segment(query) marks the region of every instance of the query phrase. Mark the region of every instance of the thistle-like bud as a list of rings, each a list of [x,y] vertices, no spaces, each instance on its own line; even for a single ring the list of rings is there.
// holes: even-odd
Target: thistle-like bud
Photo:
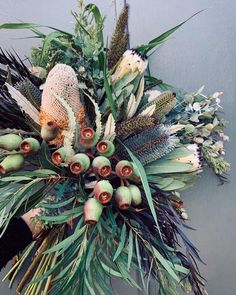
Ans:
[[[93,193],[96,199],[97,199],[103,204],[107,203],[111,200],[113,193],[113,188],[109,181],[105,180],[100,180],[102,181],[97,182],[95,186],[94,187]]]
[[[84,147],[85,148],[90,148],[94,147],[97,143],[99,138],[98,137],[94,130],[91,128],[87,127],[81,130],[80,139],[80,145]]]
[[[88,169],[90,165],[90,160],[88,156],[86,154],[82,153],[77,153],[79,154],[74,155],[71,159],[70,169],[72,173],[76,174],[80,174],[83,173],[88,170]]]
[[[142,198],[140,189],[135,185],[132,184],[128,186],[128,188],[131,194],[131,198],[132,198],[131,202],[133,206],[139,206],[142,202]]]
[[[53,151],[52,158],[52,162],[56,165],[60,165],[68,160],[70,160],[68,159],[74,155],[74,151],[72,150],[73,151],[68,151],[63,147],[61,147],[61,148],[57,150],[54,153]]]
[[[99,142],[98,142],[97,146],[97,150],[98,152],[101,156],[110,157],[114,154],[115,150],[115,146],[114,145],[111,141],[107,140],[103,140]]]
[[[20,146],[20,149],[22,153],[34,153],[38,152],[40,148],[40,144],[38,140],[34,138],[27,138],[23,140]]]
[[[124,210],[129,208],[131,204],[132,198],[132,197],[131,193],[128,187],[122,186],[118,188],[115,193],[115,199],[118,206],[121,210]]]
[[[86,224],[91,225],[93,225],[97,223],[101,215],[103,210],[103,206],[102,205],[98,200],[94,198],[90,198],[85,202],[84,209],[84,217]]]
[[[116,166],[115,169],[117,176],[121,178],[125,178],[130,177],[133,173],[133,169],[132,165],[129,161],[125,160],[121,160],[123,161],[119,161]]]
[[[103,177],[106,177],[110,175],[112,171],[111,164],[108,158],[107,158],[103,156],[99,156],[93,159],[92,165],[94,172],[98,174]]]
[[[4,149],[8,151],[18,150],[20,147],[20,145],[23,140],[21,137],[15,134],[5,134],[7,135],[0,136],[0,148]]]
[[[24,163],[24,156],[21,154],[11,154],[13,155],[8,155],[0,164],[0,173],[2,174],[6,174],[6,173],[19,170],[23,165]]]
[[[41,131],[41,137],[46,141],[51,141],[57,137],[58,127],[56,123],[57,122],[51,121],[50,121],[46,123],[42,126]]]

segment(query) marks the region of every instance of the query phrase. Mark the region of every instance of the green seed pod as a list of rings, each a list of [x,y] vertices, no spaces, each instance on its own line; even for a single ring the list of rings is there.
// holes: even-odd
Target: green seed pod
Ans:
[[[34,138],[25,138],[27,139],[23,140],[20,146],[20,149],[22,153],[32,153],[30,152],[34,153],[38,152],[40,148],[40,144],[38,140]]]
[[[0,164],[0,173],[2,174],[6,174],[6,173],[19,170],[23,165],[24,163],[24,156],[21,154],[15,154],[11,155],[8,155]]]
[[[131,184],[133,185],[129,185],[128,188],[131,194],[132,200],[131,202],[133,206],[139,206],[142,202],[142,198],[140,189],[135,185]]]
[[[118,206],[121,210],[125,210],[129,208],[131,204],[132,198],[132,196],[128,187],[122,186],[121,186],[116,190],[115,195],[115,199]]]
[[[114,153],[115,152],[115,148],[114,144],[110,141],[106,140],[101,140],[103,141],[98,142],[97,146],[97,150],[99,154],[99,155],[107,157],[111,157]]]
[[[133,173],[133,168],[132,164],[129,161],[125,160],[121,160],[123,161],[119,161],[116,166],[115,169],[117,176],[121,178],[125,178],[130,177]]]
[[[97,182],[95,186],[94,187],[93,193],[96,199],[97,199],[103,204],[107,203],[111,200],[113,193],[113,188],[109,181],[105,180],[100,180],[102,181]]]
[[[103,210],[103,206],[102,205],[98,200],[94,198],[90,198],[85,202],[84,209],[84,217],[86,224],[91,225],[96,224],[98,221],[101,215]]]
[[[99,138],[98,137],[94,130],[91,128],[87,127],[83,129],[82,128],[80,135],[80,145],[85,148],[90,148],[94,147],[97,143]]]
[[[49,141],[51,141],[57,137],[58,128],[57,124],[53,121],[50,121],[48,122],[42,126],[41,131],[41,136],[44,140],[48,142]]]
[[[5,134],[7,135],[0,136],[0,148],[4,149],[8,151],[18,150],[20,147],[20,145],[23,140],[21,137],[15,134]]]
[[[74,151],[72,150],[73,151],[68,151],[63,147],[61,147],[61,148],[55,151],[52,155],[52,162],[56,165],[62,165],[60,164],[65,163],[68,159],[74,155]]]
[[[76,174],[80,174],[83,173],[88,170],[88,169],[90,165],[90,160],[88,156],[86,154],[82,153],[77,153],[79,154],[74,155],[71,159],[70,169],[72,173]]]
[[[92,165],[94,172],[98,174],[103,177],[106,177],[110,175],[112,171],[110,160],[103,156],[99,156],[93,159]]]

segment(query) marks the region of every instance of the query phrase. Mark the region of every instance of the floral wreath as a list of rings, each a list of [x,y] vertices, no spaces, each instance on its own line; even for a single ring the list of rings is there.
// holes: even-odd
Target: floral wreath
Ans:
[[[114,294],[111,279],[116,277],[148,294],[150,281],[153,277],[158,283],[158,294],[179,294],[181,288],[185,293],[206,294],[204,280],[198,270],[197,261],[202,261],[197,250],[182,230],[189,227],[187,223],[188,216],[179,192],[192,185],[205,166],[211,167],[222,182],[227,181],[226,174],[230,166],[224,159],[224,149],[223,142],[229,140],[222,130],[227,124],[220,116],[220,91],[208,96],[203,94],[203,87],[194,93],[187,93],[151,76],[148,66],[148,55],[187,21],[180,24],[144,45],[127,50],[129,38],[127,27],[129,7],[125,7],[118,19],[114,33],[109,45],[104,45],[103,32],[104,19],[94,4],[85,5],[79,1],[79,13],[74,12],[75,24],[74,35],[51,27],[52,32],[46,35],[39,30],[42,26],[29,23],[8,23],[0,25],[0,29],[28,29],[42,40],[42,44],[32,49],[29,59],[31,67],[27,67],[17,54],[0,50],[0,115],[0,175],[0,226],[3,233],[12,217],[21,215],[33,208],[41,208],[40,214],[31,222],[41,222],[44,230],[14,262],[4,279],[9,278],[11,287],[17,274],[27,264],[27,268],[17,287],[17,293],[32,294]],[[130,270],[136,270],[139,277],[136,282]],[[33,257],[28,265],[29,256]]]

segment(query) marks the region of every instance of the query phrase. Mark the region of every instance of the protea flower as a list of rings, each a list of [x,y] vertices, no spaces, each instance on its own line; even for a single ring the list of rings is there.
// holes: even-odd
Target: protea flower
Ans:
[[[188,151],[189,150],[192,151],[192,154],[188,156],[183,157],[179,157],[173,160],[181,163],[192,164],[192,165],[188,170],[187,172],[193,172],[199,170],[201,166],[201,163],[199,155],[199,150],[197,144],[191,144],[187,146]]]
[[[93,129],[89,127],[87,127],[81,130],[80,139],[80,145],[84,147],[85,148],[89,148],[93,147],[97,144],[98,140],[98,136],[97,135]]]
[[[21,137],[15,134],[5,134],[7,135],[0,136],[0,148],[4,149],[8,151],[18,150],[20,147],[20,145],[23,140]]]
[[[51,141],[57,137],[58,127],[56,123],[57,122],[51,121],[50,121],[46,123],[42,126],[41,131],[41,137],[46,141]]]
[[[133,206],[139,206],[142,202],[142,198],[140,189],[135,185],[132,184],[128,186],[129,192],[130,190],[131,198],[131,202]]]
[[[113,193],[113,188],[109,181],[105,180],[100,180],[102,181],[97,182],[95,186],[94,187],[93,193],[96,199],[97,199],[103,204],[107,203],[111,200]]]
[[[38,140],[34,138],[30,137],[32,138],[28,138],[24,140],[23,140],[20,146],[20,149],[22,153],[34,153],[38,152],[40,148],[40,144]]]
[[[116,83],[119,80],[123,78],[126,74],[131,73],[137,72],[137,74],[141,74],[142,75],[145,71],[147,67],[148,63],[147,59],[143,57],[138,53],[134,50],[126,50],[121,59],[118,65],[112,78],[112,83]]]
[[[115,150],[115,148],[114,144],[110,141],[106,140],[101,140],[103,141],[98,142],[97,146],[97,150],[98,152],[101,156],[110,157],[114,154]]]
[[[132,198],[131,192],[130,192],[129,188],[124,186],[121,186],[116,190],[115,195],[115,200],[118,206],[121,210],[125,210],[129,208],[131,204]]]
[[[86,154],[82,153],[77,153],[79,154],[74,155],[71,159],[70,169],[72,173],[76,174],[80,174],[83,173],[88,170],[88,169],[90,165],[90,160],[88,156]]]
[[[121,160],[123,161],[119,161],[116,166],[115,169],[117,176],[121,178],[125,178],[130,177],[133,173],[133,169],[132,165],[129,161],[125,160]]]
[[[98,200],[94,198],[90,198],[85,202],[84,209],[84,217],[86,224],[91,225],[96,224],[98,221],[101,215],[103,210],[103,206],[102,205]]]
[[[59,165],[63,163],[68,160],[68,159],[74,155],[74,151],[73,150],[68,151],[63,147],[55,151],[52,155],[52,161],[55,165]]]
[[[13,155],[8,155],[0,164],[0,173],[2,174],[6,174],[6,173],[19,170],[23,165],[24,163],[24,156],[21,154],[11,154]]]
[[[99,156],[93,159],[92,165],[94,172],[98,174],[103,177],[106,177],[110,175],[112,171],[111,164],[108,158],[107,158],[103,156]]]

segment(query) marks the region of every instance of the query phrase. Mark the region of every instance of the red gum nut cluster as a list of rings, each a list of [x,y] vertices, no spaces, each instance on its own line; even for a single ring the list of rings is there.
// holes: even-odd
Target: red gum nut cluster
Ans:
[[[99,156],[95,158],[94,159],[92,163],[92,167],[94,172],[103,177],[106,177],[110,175],[112,171],[111,164],[110,160],[103,156]]]
[[[111,141],[105,140],[100,140],[102,141],[98,142],[97,147],[96,147],[99,154],[100,155],[106,157],[110,157],[114,154],[115,150],[115,146],[114,145]]]
[[[113,193],[113,188],[109,181],[105,180],[100,180],[102,181],[97,182],[95,186],[94,187],[93,193],[96,199],[100,201],[102,204],[106,204],[107,203],[111,200]]]
[[[89,127],[87,127],[81,130],[80,138],[80,142],[79,140],[81,146],[87,149],[94,147],[97,143],[99,138],[93,129]]]
[[[79,153],[75,155],[74,155],[71,159],[70,169],[72,173],[78,175],[87,171],[90,166],[90,161],[89,157],[85,154],[83,153]]]

